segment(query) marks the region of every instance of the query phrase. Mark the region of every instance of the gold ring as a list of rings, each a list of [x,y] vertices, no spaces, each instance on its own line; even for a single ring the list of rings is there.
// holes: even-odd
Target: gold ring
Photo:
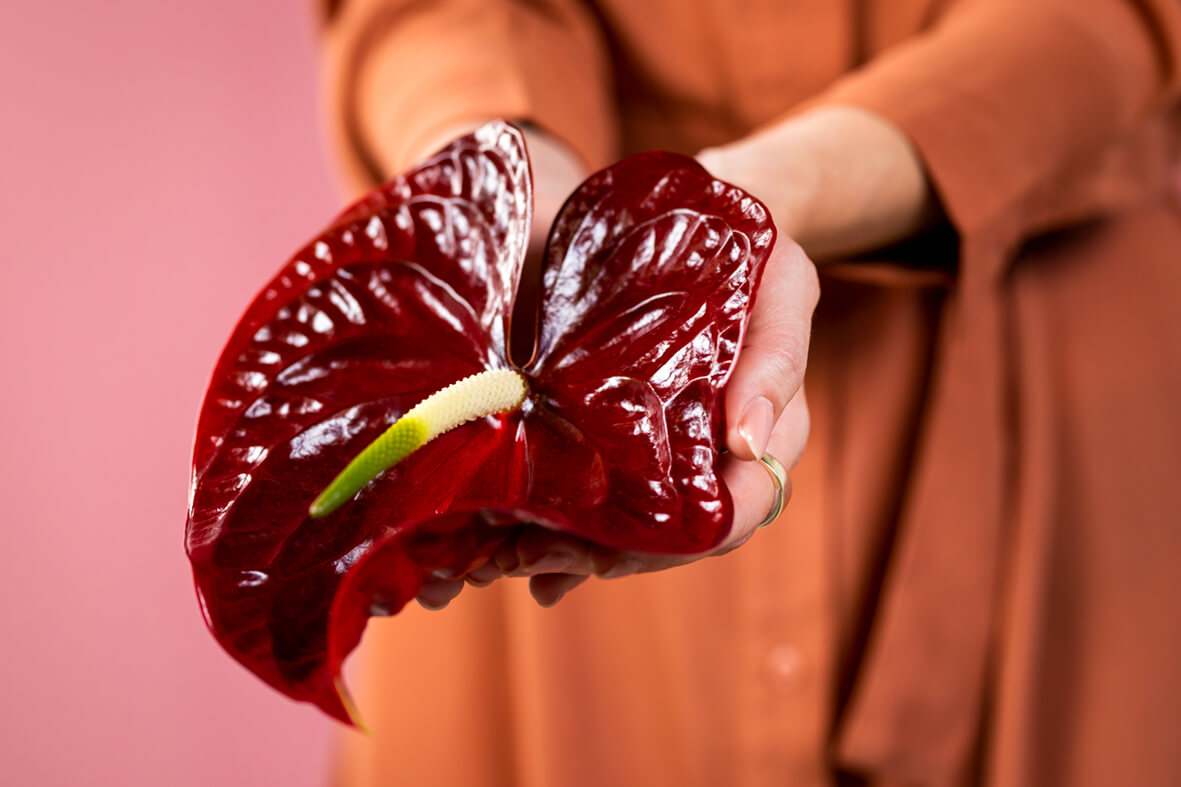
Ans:
[[[784,491],[787,480],[787,473],[782,464],[774,457],[768,453],[764,453],[759,460],[766,469],[771,477],[776,489],[776,501],[766,518],[757,527],[763,528],[775,521],[781,514],[785,506],[785,500]]]

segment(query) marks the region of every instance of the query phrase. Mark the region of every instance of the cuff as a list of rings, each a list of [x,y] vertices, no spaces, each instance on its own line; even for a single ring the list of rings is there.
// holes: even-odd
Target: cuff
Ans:
[[[1014,221],[1024,201],[1040,186],[1077,162],[1092,157],[1140,113],[1161,85],[1161,74],[1149,31],[1130,3],[996,0],[961,3],[935,29],[892,51],[838,82],[820,102],[850,104],[875,112],[898,126],[915,144],[949,218],[961,236]]]

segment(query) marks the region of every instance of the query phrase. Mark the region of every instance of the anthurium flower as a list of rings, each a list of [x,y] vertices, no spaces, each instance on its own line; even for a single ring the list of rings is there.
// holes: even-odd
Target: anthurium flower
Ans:
[[[520,523],[538,524],[619,550],[695,554],[717,545],[729,531],[734,506],[719,473],[722,392],[739,348],[764,260],[775,236],[763,204],[733,186],[717,181],[690,158],[667,153],[638,154],[592,176],[570,197],[554,224],[545,255],[535,355],[520,369],[508,352],[509,327],[532,219],[531,181],[522,134],[509,124],[493,122],[357,202],[293,257],[247,308],[221,355],[202,407],[194,451],[186,542],[206,623],[232,656],[280,691],[350,722],[349,703],[338,681],[340,662],[357,643],[369,615],[395,614],[431,576],[459,576],[481,564]],[[476,374],[466,397],[482,401],[489,380],[508,385],[508,399],[455,416],[459,425],[428,440],[451,401],[434,394]],[[378,444],[381,461],[342,486],[333,480],[392,426],[395,437]]]

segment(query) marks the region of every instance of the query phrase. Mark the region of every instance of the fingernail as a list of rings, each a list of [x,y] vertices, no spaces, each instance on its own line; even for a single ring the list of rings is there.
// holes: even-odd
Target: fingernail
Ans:
[[[535,562],[523,562],[521,568],[531,574],[556,573],[568,568],[573,564],[574,558],[572,554],[558,552],[545,554]]]
[[[766,452],[774,422],[774,408],[770,400],[763,396],[759,396],[749,403],[744,410],[739,422],[738,429],[739,433],[750,449],[756,460]]]
[[[637,573],[641,567],[640,561],[632,558],[627,558],[621,560],[599,576],[604,579],[617,578],[631,575]]]

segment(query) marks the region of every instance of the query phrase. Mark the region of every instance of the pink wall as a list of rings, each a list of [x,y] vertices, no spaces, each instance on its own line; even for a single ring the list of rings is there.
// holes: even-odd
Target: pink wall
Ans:
[[[308,706],[295,705],[261,684],[223,654],[203,628],[182,548],[191,431],[206,379],[237,314],[272,271],[328,217],[338,203],[318,116],[314,42],[308,0],[59,2],[5,0],[0,24],[0,533],[0,783],[15,785],[311,785],[324,783],[334,726]]]

